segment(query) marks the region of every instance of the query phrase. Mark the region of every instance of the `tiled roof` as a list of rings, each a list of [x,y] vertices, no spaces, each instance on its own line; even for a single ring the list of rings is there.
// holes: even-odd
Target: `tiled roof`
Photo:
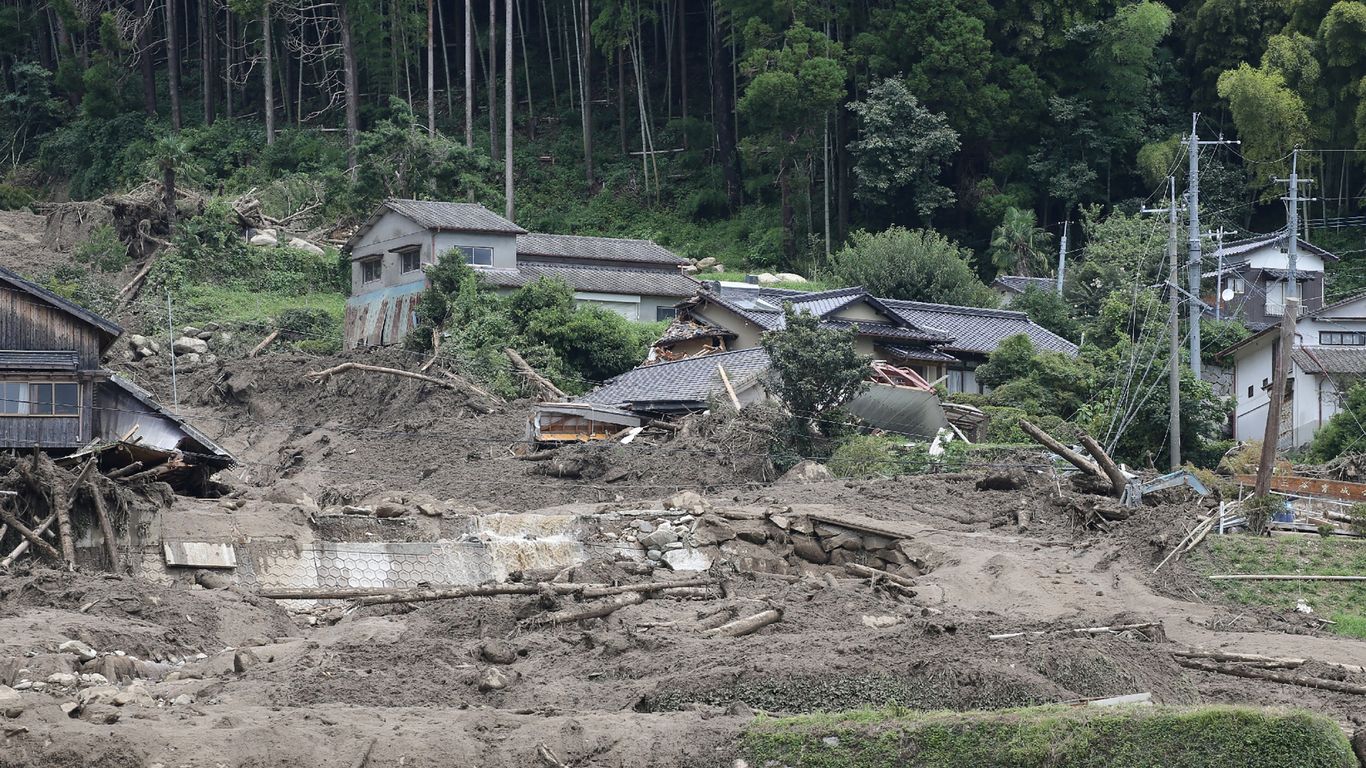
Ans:
[[[1222,253],[1225,258],[1242,254],[1273,244],[1278,244],[1287,239],[1287,233],[1283,230],[1271,233],[1259,234],[1239,240],[1225,242],[1222,249]],[[1299,250],[1333,260],[1339,260],[1338,256],[1299,237],[1297,245]],[[1215,249],[1214,256],[1219,255],[1219,249]]]
[[[857,301],[867,295],[866,291],[860,286],[826,291],[792,295],[782,299],[783,302],[791,303],[795,310],[812,314],[823,317],[830,313]]]
[[[20,276],[6,268],[0,266],[0,281],[47,304],[67,313],[94,327],[107,336],[107,340],[111,342],[122,333],[122,328],[113,322]]]
[[[412,220],[421,226],[428,229],[495,233],[520,234],[526,231],[507,219],[478,204],[412,200],[391,198],[384,201],[383,206]]]
[[[1075,355],[1078,350],[1076,345],[1032,322],[1025,313],[1020,312],[896,300],[883,300],[883,303],[899,315],[920,328],[938,330],[952,337],[952,341],[940,346],[946,351],[991,354],[1005,338],[1019,334],[1025,334],[1037,349]]]
[[[1057,284],[1055,278],[1008,275],[1000,275],[993,281],[992,286],[1002,288],[1013,293],[1023,293],[1030,287],[1042,290],[1054,290]]]
[[[1338,346],[1306,346],[1292,348],[1292,356],[1295,364],[1305,371],[1322,374],[1366,374],[1366,347]]]
[[[813,293],[757,291],[754,297],[739,297],[734,294],[722,295],[707,292],[706,297],[742,316],[767,331],[784,329],[785,319],[781,309],[769,309],[790,302],[797,311],[806,311],[823,317],[822,325],[842,329],[858,326],[862,335],[944,344],[951,341],[951,335],[906,319],[884,302],[871,296],[861,286]],[[895,325],[866,321],[857,322],[824,317],[839,309],[858,300],[865,300],[877,307],[885,307],[891,319],[904,321],[905,325]]]
[[[946,353],[936,350],[920,348],[912,348],[878,344],[877,349],[885,351],[895,358],[932,362],[957,362],[958,358]]]
[[[736,351],[697,356],[682,360],[642,366],[612,379],[597,389],[581,397],[575,401],[613,406],[646,407],[650,404],[704,404],[711,396],[723,393],[725,389],[717,368],[722,365],[733,387],[738,390],[769,369],[768,353],[760,347]]]
[[[536,233],[528,233],[517,236],[517,250],[519,257],[533,256],[658,264],[679,265],[686,264],[686,260],[650,240],[599,237]]]
[[[619,294],[682,297],[694,295],[698,282],[677,271],[654,269],[633,269],[626,267],[610,267],[519,263],[516,270],[500,269],[477,269],[487,284],[502,287],[521,287],[543,277],[563,280],[577,291]]]

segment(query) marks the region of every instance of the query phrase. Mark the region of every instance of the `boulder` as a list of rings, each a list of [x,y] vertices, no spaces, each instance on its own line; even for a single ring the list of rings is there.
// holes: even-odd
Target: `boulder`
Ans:
[[[717,263],[717,258],[709,256],[698,260],[695,265],[702,270],[713,266]]]
[[[813,460],[803,460],[786,472],[780,479],[786,481],[802,483],[813,483],[833,480],[833,475],[826,466]]]
[[[771,273],[761,273],[754,277],[759,285],[772,285],[782,281],[777,276]]]
[[[712,559],[698,550],[685,548],[667,551],[663,553],[663,560],[673,571],[704,571],[710,568],[712,564]]]
[[[681,533],[668,524],[662,524],[651,533],[639,537],[639,542],[648,549],[657,550],[662,550],[668,545],[680,541]]]
[[[251,237],[249,242],[252,246],[263,247],[273,247],[278,245],[278,239],[273,235],[262,232]]]
[[[710,508],[710,504],[697,493],[693,491],[681,491],[668,499],[665,504],[667,509],[683,511],[697,515],[701,515]]]
[[[737,531],[727,522],[713,515],[704,515],[699,521],[692,535],[692,539],[695,546],[706,546],[719,544],[734,539]]]
[[[83,706],[91,704],[106,703],[112,703],[115,697],[119,695],[120,691],[117,687],[110,685],[98,686],[82,689],[77,695],[78,702]]]
[[[781,282],[803,283],[808,282],[807,279],[800,275],[795,273],[779,273],[775,275]]]
[[[861,621],[865,627],[876,629],[887,628],[895,626],[902,622],[901,617],[892,615],[861,615]]]
[[[60,687],[70,687],[74,686],[78,683],[79,678],[76,674],[70,673],[53,673],[47,677],[46,681],[48,684]]]
[[[174,354],[178,356],[193,354],[197,354],[202,355],[207,353],[209,349],[209,345],[205,340],[187,335],[175,339],[172,347]]]
[[[685,274],[695,274],[700,270],[696,266],[690,264],[681,266],[681,271]]]
[[[188,365],[197,365],[208,356],[197,353],[189,353],[180,357],[180,359],[183,364]]]
[[[377,505],[374,513],[375,517],[389,519],[403,517],[407,515],[408,511],[406,507],[392,502],[385,502]]]
[[[491,664],[505,665],[514,663],[518,657],[516,650],[511,644],[499,639],[489,639],[480,644],[480,658]]]
[[[12,718],[21,715],[25,708],[25,704],[20,693],[12,688],[4,685],[0,685],[0,712],[6,717]]]
[[[480,674],[477,687],[480,692],[488,692],[502,690],[508,687],[511,682],[509,676],[496,667],[488,667]]]
[[[202,331],[195,337],[203,341],[208,342],[212,340],[214,336],[214,333],[210,331]]]
[[[202,330],[201,328],[193,326],[184,326],[182,329],[182,336],[194,337],[198,337]]]
[[[83,642],[78,640],[67,640],[59,645],[58,651],[64,653],[70,653],[75,655],[83,661],[87,661],[95,659],[98,655],[90,646]]]
[[[716,264],[711,268],[713,272],[724,272],[727,270],[723,264]]]
[[[795,555],[806,561],[818,564],[823,564],[829,562],[829,556],[815,537],[804,535],[793,535],[792,540]]]
[[[302,238],[295,237],[288,240],[288,247],[298,250],[303,251],[316,256],[321,256],[325,253],[322,248]]]

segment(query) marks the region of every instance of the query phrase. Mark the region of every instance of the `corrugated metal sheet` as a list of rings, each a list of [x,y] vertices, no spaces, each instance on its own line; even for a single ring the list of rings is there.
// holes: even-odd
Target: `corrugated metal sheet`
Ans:
[[[0,350],[0,372],[8,370],[43,371],[76,371],[79,367],[79,355],[74,351]]]
[[[150,393],[118,375],[113,375],[109,380],[98,384],[97,435],[107,441],[117,440],[135,426],[139,445],[166,451],[182,451],[222,459],[221,465],[235,464],[235,458],[205,434],[155,401]]]
[[[177,541],[163,541],[163,550],[167,566],[209,568],[235,568],[237,564],[236,552],[232,544],[224,543]]]
[[[947,427],[948,422],[936,392],[875,384],[845,406],[848,411],[873,427],[904,435],[917,436],[929,439],[934,437],[941,428]]]
[[[383,346],[400,342],[416,326],[416,309],[426,282],[417,282],[373,291],[348,299],[345,311],[344,328],[345,345],[349,349],[371,346]]]
[[[517,236],[517,256],[537,256],[562,258],[680,265],[688,262],[667,249],[650,240],[535,233],[528,233]]]

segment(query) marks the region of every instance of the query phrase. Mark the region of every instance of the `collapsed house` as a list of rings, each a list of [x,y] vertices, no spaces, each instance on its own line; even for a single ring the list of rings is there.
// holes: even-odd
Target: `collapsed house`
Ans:
[[[171,484],[180,493],[203,494],[213,473],[236,464],[233,457],[204,434],[156,402],[148,392],[102,366],[102,359],[123,331],[113,322],[0,266],[0,449],[42,450],[61,463],[96,457],[102,471],[123,471],[127,476],[141,472]]]

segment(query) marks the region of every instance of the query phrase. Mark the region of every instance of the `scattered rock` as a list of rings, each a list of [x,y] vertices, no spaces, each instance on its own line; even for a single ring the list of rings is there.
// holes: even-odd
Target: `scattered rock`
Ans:
[[[481,692],[488,692],[506,689],[510,683],[509,677],[496,667],[487,667],[480,675],[477,688]]]
[[[70,687],[74,686],[78,683],[79,679],[77,675],[70,673],[54,673],[45,680],[48,684],[60,687]]]
[[[374,514],[377,518],[393,519],[406,516],[408,512],[407,508],[401,505],[390,502],[385,502],[376,506]]]
[[[833,475],[826,466],[812,460],[804,460],[793,467],[780,478],[780,480],[802,483],[812,483],[828,481],[833,479]]]
[[[713,515],[705,515],[700,520],[692,535],[693,543],[697,546],[715,545],[735,538],[737,534],[733,526],[720,518]]]
[[[82,689],[77,695],[77,700],[81,706],[99,703],[112,703],[120,691],[117,687],[110,685],[98,686]]]
[[[662,559],[663,554],[662,550],[654,549],[649,549],[646,554],[647,558],[651,560],[658,561]]]
[[[259,658],[252,650],[239,650],[234,653],[233,662],[233,671],[237,674],[242,674],[252,667],[259,663]]]
[[[755,276],[754,276],[757,282],[761,285],[771,285],[782,281],[777,276],[771,273],[761,273]]]
[[[180,694],[170,701],[173,706],[187,706],[194,703],[194,698],[187,694]]]
[[[806,278],[796,273],[784,272],[786,273],[777,273],[775,276],[779,282],[804,283],[809,282]]]
[[[273,247],[278,245],[278,239],[274,236],[263,231],[251,237],[249,242],[252,246],[263,247]]]
[[[515,648],[506,642],[498,639],[489,639],[480,644],[480,657],[488,663],[504,665],[511,664],[517,660],[518,656]]]
[[[207,342],[197,337],[183,336],[174,341],[172,348],[175,355],[180,356],[195,354],[202,355],[208,352],[209,346]]]
[[[316,256],[321,256],[325,253],[322,248],[302,238],[295,237],[288,240],[288,247],[309,253]]]
[[[639,542],[649,549],[663,550],[667,545],[677,542],[681,539],[680,533],[671,526],[662,523],[656,530],[639,538]]]
[[[861,620],[864,626],[876,629],[887,628],[895,626],[902,622],[901,617],[892,615],[862,615]]]
[[[662,560],[674,571],[705,571],[711,567],[712,561],[710,557],[694,549],[674,549],[663,553]]]
[[[9,718],[18,717],[25,710],[25,703],[20,693],[12,688],[4,685],[0,685],[0,713]]]
[[[81,705],[76,702],[66,702],[60,705],[60,708],[63,713],[69,717],[76,717],[79,712]]]
[[[717,263],[717,258],[709,256],[698,260],[695,265],[700,269],[706,269],[713,266]]]
[[[685,511],[697,515],[702,515],[711,505],[697,493],[693,491],[681,491],[668,499],[665,505],[667,509]]]
[[[95,650],[85,643],[78,640],[68,640],[59,645],[58,651],[64,653],[69,653],[74,654],[83,661],[87,661],[95,659],[98,655]]]

